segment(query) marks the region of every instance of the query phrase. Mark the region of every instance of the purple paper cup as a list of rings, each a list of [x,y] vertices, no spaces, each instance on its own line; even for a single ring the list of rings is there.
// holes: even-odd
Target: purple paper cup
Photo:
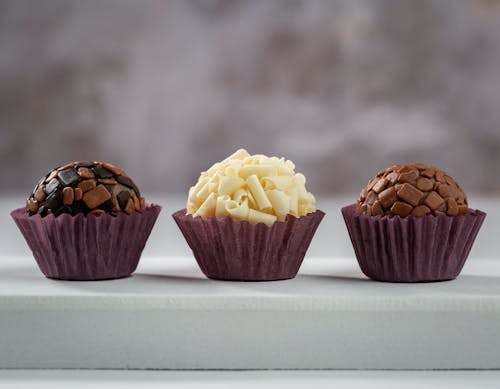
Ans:
[[[229,217],[218,218],[214,217],[205,218],[186,215],[186,210],[182,209],[172,215],[193,253],[201,270],[208,278],[221,280],[244,281],[268,281],[290,279],[295,277],[299,269],[316,230],[325,214],[319,210],[298,218],[288,215],[285,222],[275,222],[271,227],[262,223],[252,224],[247,221],[237,221]]]
[[[133,212],[129,215],[120,212],[117,216],[106,214],[99,216],[79,214],[75,216],[64,214],[57,217],[50,215],[43,217],[36,215],[30,216],[23,207],[12,211],[11,215],[28,244],[42,273],[49,278],[65,280],[97,280],[121,278],[129,276],[135,271],[144,247],[161,209],[160,205],[149,205],[142,211]]]
[[[412,216],[404,217],[370,216],[356,212],[356,205],[352,204],[341,209],[359,265],[365,275],[375,280],[389,282],[420,282],[441,281],[455,279],[461,271],[472,247],[473,243],[486,216],[485,212],[470,209],[466,215],[452,216],[432,216],[428,215],[416,218]]]

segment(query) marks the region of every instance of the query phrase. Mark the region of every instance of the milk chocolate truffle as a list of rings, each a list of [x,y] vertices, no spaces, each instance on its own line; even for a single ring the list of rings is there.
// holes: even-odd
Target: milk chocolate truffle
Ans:
[[[361,192],[357,202],[357,212],[373,216],[381,215],[405,217],[409,215],[416,217],[427,215],[439,216],[444,215],[453,216],[466,214],[468,210],[467,198],[464,192],[454,179],[443,171],[435,167],[421,163],[413,164],[399,164],[380,170],[376,175]]]
[[[342,208],[342,212],[358,263],[363,273],[374,280],[389,282],[423,282],[452,280],[460,274],[481,226],[486,216],[485,212],[469,208],[465,194],[456,181],[440,169],[421,163],[395,165],[380,171],[362,190],[357,202]]]
[[[41,179],[27,200],[26,207],[30,215],[39,214],[43,217],[52,213],[56,217],[62,214],[89,214],[97,216],[107,213],[115,215],[119,212],[129,213],[145,209],[145,200],[141,197],[139,189],[133,180],[120,168],[105,162],[80,161],[70,163],[52,170]]]

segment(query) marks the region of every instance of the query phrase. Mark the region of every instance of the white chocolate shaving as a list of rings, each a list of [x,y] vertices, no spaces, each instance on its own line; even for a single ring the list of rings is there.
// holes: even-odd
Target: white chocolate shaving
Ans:
[[[260,210],[268,209],[272,207],[271,203],[267,197],[261,184],[257,176],[256,175],[252,175],[247,178],[247,184]]]
[[[207,217],[213,216],[220,217],[228,216],[238,220],[247,220],[252,224],[263,223],[269,226],[276,221],[285,221],[288,214],[298,217],[316,211],[314,196],[305,188],[306,178],[300,173],[294,173],[295,165],[290,161],[280,158],[261,155],[250,155],[245,149],[240,149],[222,161],[215,164],[206,171],[201,173],[199,180],[194,186],[190,188],[187,204],[187,213],[194,216]]]

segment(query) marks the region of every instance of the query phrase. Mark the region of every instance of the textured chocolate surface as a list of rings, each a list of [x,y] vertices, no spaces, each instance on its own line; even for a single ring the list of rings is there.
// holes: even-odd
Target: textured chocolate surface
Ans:
[[[374,216],[380,215],[405,217],[409,215],[416,217],[427,215],[439,216],[444,215],[453,216],[466,214],[468,210],[467,198],[464,192],[454,179],[441,170],[432,166],[421,163],[407,164],[395,165],[381,170],[377,174],[360,193],[357,204],[357,212]]]
[[[43,217],[53,213],[56,217],[62,214],[91,214],[97,216],[107,213],[114,215],[119,212],[131,213],[145,208],[144,198],[140,197],[140,193],[134,181],[120,168],[105,162],[78,161],[70,163],[52,170],[41,179],[27,200],[26,207],[30,215],[39,214]]]

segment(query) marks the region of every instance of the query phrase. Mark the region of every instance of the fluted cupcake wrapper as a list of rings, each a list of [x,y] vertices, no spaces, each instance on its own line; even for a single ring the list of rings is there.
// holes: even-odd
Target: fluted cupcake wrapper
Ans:
[[[134,272],[138,264],[141,254],[161,209],[160,205],[148,205],[144,210],[130,214],[120,213],[116,216],[105,214],[98,217],[91,215],[85,216],[81,214],[74,216],[64,214],[57,217],[49,215],[42,218],[38,215],[29,216],[24,207],[11,212],[12,217],[26,240],[42,273],[49,278],[69,280],[94,280],[119,278],[128,276]]]
[[[172,215],[191,249],[203,273],[209,278],[224,280],[255,281],[268,281],[294,278],[298,271],[317,228],[324,216],[323,212],[319,210],[298,218],[288,215],[285,222],[275,222],[271,227],[262,223],[252,224],[247,221],[237,221],[229,217],[218,218],[214,217],[205,218],[186,215],[186,210],[182,209]]]
[[[416,218],[411,216],[403,218],[396,216],[391,218],[387,217],[365,215],[357,212],[355,204],[342,208],[342,212],[356,256],[361,269],[365,275],[375,280],[391,282],[421,282],[451,280],[457,277],[461,271],[472,247],[473,243],[486,216],[485,212],[470,209],[466,215],[454,216],[425,216]]]

